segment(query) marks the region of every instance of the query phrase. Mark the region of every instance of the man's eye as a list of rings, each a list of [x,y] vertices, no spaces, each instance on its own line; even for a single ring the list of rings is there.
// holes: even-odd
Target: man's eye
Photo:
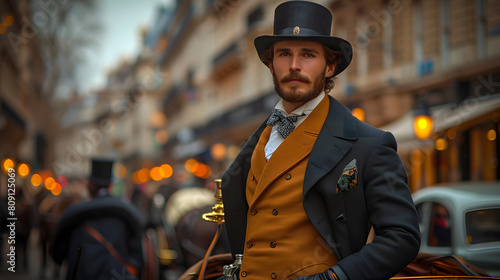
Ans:
[[[289,53],[283,52],[284,53],[280,53],[279,56],[289,56]]]
[[[304,56],[310,58],[314,57],[314,55],[310,53],[306,53],[305,55],[304,53]]]

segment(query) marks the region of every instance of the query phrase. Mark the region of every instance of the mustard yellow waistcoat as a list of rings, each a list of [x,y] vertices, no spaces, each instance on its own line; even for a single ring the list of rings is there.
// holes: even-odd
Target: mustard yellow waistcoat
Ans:
[[[271,127],[267,127],[262,134],[252,156],[250,169],[246,187],[246,196],[249,207],[247,215],[247,228],[244,254],[242,267],[240,273],[240,279],[285,279],[318,273],[322,272],[336,264],[338,260],[336,256],[308,219],[303,207],[302,200],[303,181],[309,155],[328,113],[329,100],[326,96],[303,123],[297,127],[277,149],[268,162],[265,158],[264,149],[270,135]]]

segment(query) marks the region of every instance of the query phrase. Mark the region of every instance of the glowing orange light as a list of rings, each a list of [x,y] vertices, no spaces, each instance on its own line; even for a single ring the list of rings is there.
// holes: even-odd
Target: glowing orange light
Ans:
[[[214,144],[211,148],[211,154],[214,159],[219,161],[224,159],[226,156],[226,147],[225,145],[221,143],[216,143],[218,144]]]
[[[30,170],[29,166],[25,163],[22,163],[18,165],[18,173],[21,177],[25,177],[29,174]]]
[[[52,186],[51,193],[56,196],[57,196],[62,192],[62,188],[60,184],[56,183],[53,183]]]
[[[137,176],[139,182],[144,183],[148,182],[151,178],[150,177],[149,170],[146,168],[142,168],[144,169],[139,170]]]
[[[185,169],[189,172],[193,172],[193,170],[195,166],[198,162],[194,159],[188,159],[185,163],[184,168],[185,166]]]
[[[496,140],[497,136],[496,131],[492,129],[488,131],[487,134],[487,138],[489,141],[493,141]]]
[[[2,167],[4,171],[4,173],[9,173],[9,169],[14,168],[14,163],[12,159],[9,158],[5,158],[7,159],[4,159],[2,163]]]
[[[365,120],[365,111],[361,108],[357,107],[352,110],[353,117],[354,116],[360,120],[364,122]]]
[[[140,179],[139,181],[138,174],[140,172],[136,171],[134,172],[133,173],[131,179],[133,183],[137,185],[142,183],[140,181]]]
[[[200,178],[206,179],[207,178],[211,175],[211,171],[209,166],[205,164],[201,163],[199,163],[197,169],[192,173],[196,176]]]
[[[196,176],[196,173],[200,167],[200,166],[204,164],[201,164],[203,163],[198,162],[194,163],[191,169],[191,173],[195,174]]]
[[[431,136],[433,128],[433,121],[431,117],[426,115],[419,115],[415,117],[414,122],[414,130],[416,135],[418,139],[422,140],[426,140],[427,139]]]
[[[448,143],[446,139],[442,138],[438,138],[435,142],[435,146],[436,150],[441,151],[443,151],[447,149],[448,145]]]
[[[160,172],[163,177],[164,178],[168,178],[172,176],[173,174],[173,168],[168,164],[164,164],[160,166]]]
[[[42,182],[42,177],[38,174],[33,174],[31,178],[31,182],[33,186],[38,187]]]
[[[2,24],[0,24],[0,35],[5,33],[6,29],[6,27]]]
[[[150,171],[150,177],[155,181],[159,181],[163,179],[163,177],[160,170],[161,170],[160,167],[153,167]]]
[[[54,187],[55,179],[53,177],[49,177],[45,180],[44,184],[45,182],[45,188],[49,190],[52,190],[55,186]]]

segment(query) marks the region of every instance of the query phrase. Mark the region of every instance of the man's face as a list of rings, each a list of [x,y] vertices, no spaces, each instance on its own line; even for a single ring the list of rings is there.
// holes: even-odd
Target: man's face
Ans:
[[[324,48],[321,43],[309,41],[279,41],[274,44],[273,50],[274,54],[273,59],[269,66],[271,73],[272,73],[276,91],[283,100],[286,109],[288,113],[305,103],[315,98],[323,91],[325,83],[325,78],[333,75],[335,67],[335,65],[327,65],[325,57]]]

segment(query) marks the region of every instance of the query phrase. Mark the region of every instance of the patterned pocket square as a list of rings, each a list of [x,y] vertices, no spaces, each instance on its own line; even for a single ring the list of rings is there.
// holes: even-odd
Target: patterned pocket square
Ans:
[[[357,184],[358,179],[358,175],[356,163],[357,163],[356,159],[353,159],[343,170],[343,172],[340,177],[337,183],[336,187],[337,193],[340,192],[349,190],[354,188]]]

